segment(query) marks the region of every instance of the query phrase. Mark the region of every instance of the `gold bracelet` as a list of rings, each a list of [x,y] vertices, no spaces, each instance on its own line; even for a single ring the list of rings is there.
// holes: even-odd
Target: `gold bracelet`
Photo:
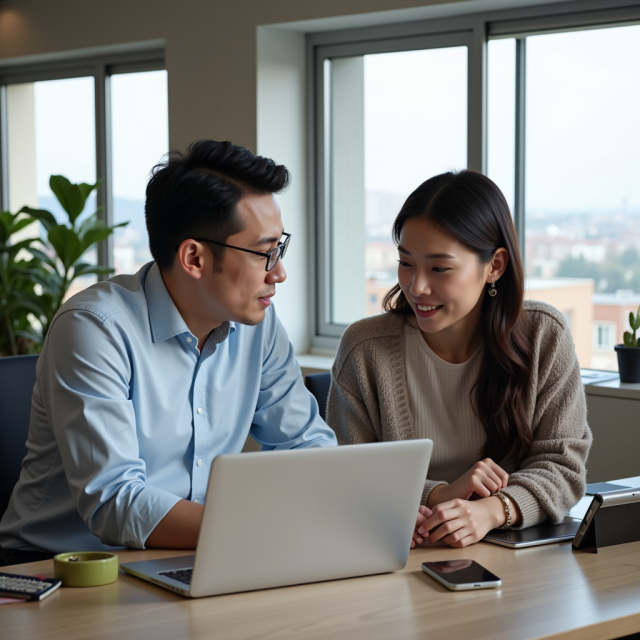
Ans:
[[[502,500],[506,517],[506,522],[501,526],[497,528],[501,529],[508,529],[511,525],[511,512],[509,499],[506,495],[499,491],[494,494],[494,495]]]

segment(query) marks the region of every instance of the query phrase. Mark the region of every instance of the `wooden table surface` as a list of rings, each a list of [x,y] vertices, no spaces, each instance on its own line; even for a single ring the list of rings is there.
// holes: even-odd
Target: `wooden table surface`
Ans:
[[[185,639],[288,638],[298,640],[317,638],[382,640],[423,638],[515,640],[547,637],[587,640],[609,639],[640,632],[640,542],[604,548],[596,554],[572,551],[569,543],[514,550],[483,543],[459,550],[437,545],[411,551],[406,568],[396,573],[190,600],[121,572],[116,583],[94,588],[62,588],[41,602],[0,605],[0,637],[8,639],[33,640],[140,639]],[[472,558],[502,578],[503,586],[499,589],[451,593],[421,571],[421,562],[457,558]],[[119,552],[121,562],[181,555],[173,551],[149,550]],[[6,568],[14,573],[53,576],[52,560]]]

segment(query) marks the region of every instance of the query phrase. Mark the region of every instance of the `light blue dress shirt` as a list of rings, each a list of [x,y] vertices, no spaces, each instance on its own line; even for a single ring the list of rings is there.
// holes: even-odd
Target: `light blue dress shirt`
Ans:
[[[211,463],[221,453],[240,452],[249,433],[265,450],[336,445],[335,435],[320,417],[314,397],[306,390],[290,343],[272,305],[267,308],[264,321],[254,327],[226,322],[211,333],[200,354],[196,338],[189,330],[168,293],[157,264],[151,262],[134,275],[118,276],[89,288],[67,301],[53,322],[37,364],[37,381],[34,388],[26,456],[21,475],[0,526],[0,547],[11,549],[61,551],[106,549],[116,546],[143,548],[146,538],[179,498],[204,503]]]

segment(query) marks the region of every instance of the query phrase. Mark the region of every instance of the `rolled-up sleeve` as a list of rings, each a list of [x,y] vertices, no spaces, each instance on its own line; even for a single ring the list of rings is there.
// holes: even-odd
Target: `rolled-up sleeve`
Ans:
[[[43,401],[56,442],[72,496],[81,517],[91,532],[105,544],[144,548],[144,542],[153,529],[180,498],[166,491],[146,484],[146,465],[140,455],[134,407],[130,394],[130,380],[132,373],[131,355],[120,329],[110,326],[109,320],[91,311],[79,312],[59,314],[50,330],[38,378]]]

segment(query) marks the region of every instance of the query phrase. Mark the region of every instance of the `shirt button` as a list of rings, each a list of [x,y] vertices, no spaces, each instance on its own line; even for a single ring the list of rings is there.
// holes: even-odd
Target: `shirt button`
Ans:
[[[186,340],[189,344],[190,343],[192,342],[192,338],[191,337],[187,337]]]
[[[199,503],[199,499],[197,498],[195,498],[194,501],[195,503]]]
[[[200,414],[202,414],[203,411],[201,407],[198,407],[197,409],[197,413]]]
[[[198,459],[197,464],[198,467],[202,466],[203,462],[202,459]]]

